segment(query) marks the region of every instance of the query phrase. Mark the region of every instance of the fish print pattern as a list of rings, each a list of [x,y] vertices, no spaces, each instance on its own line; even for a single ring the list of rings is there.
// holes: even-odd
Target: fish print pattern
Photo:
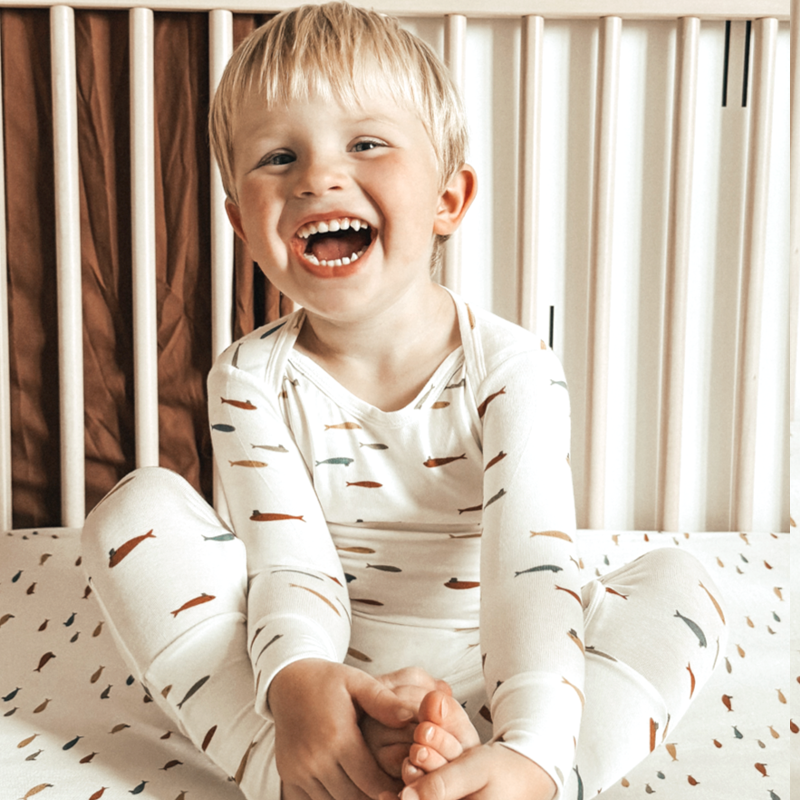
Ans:
[[[82,793],[74,791],[72,781],[82,781],[100,757],[98,752],[102,737],[124,737],[132,730],[153,743],[146,751],[153,756],[131,755],[143,779],[149,781],[141,795],[177,798],[185,787],[189,789],[186,800],[194,793],[199,796],[210,789],[187,772],[195,762],[179,758],[187,763],[161,770],[175,758],[167,751],[158,751],[159,744],[167,745],[171,734],[159,725],[159,712],[150,704],[142,704],[143,693],[138,683],[131,683],[111,641],[103,631],[96,638],[89,635],[96,628],[100,613],[92,596],[83,599],[85,586],[77,570],[62,577],[64,567],[77,561],[77,541],[61,539],[51,557],[40,565],[42,549],[31,550],[27,572],[41,566],[38,591],[30,596],[25,595],[25,583],[15,595],[10,594],[20,583],[11,580],[20,568],[13,560],[0,565],[0,619],[7,614],[12,615],[0,630],[0,668],[6,686],[0,685],[0,712],[5,715],[16,705],[37,717],[44,719],[66,704],[74,709],[66,714],[78,721],[75,731],[53,741],[48,731],[22,730],[12,739],[3,739],[10,732],[0,725],[0,743],[8,740],[8,748],[19,754],[20,763],[41,769],[41,778],[23,786],[15,797],[22,797],[27,790],[43,784],[52,784],[32,798],[63,790],[70,797],[89,797],[109,782],[101,779]],[[678,730],[679,739],[670,733],[662,748],[656,747],[653,758],[663,752],[663,758],[652,765],[640,765],[619,782],[623,786],[632,786],[644,795],[647,782],[658,789],[658,796],[673,800],[683,800],[691,787],[686,776],[691,773],[702,785],[712,785],[704,776],[712,766],[715,774],[713,786],[722,796],[765,796],[770,800],[790,797],[788,782],[776,780],[771,794],[754,782],[765,779],[755,764],[763,764],[772,779],[770,763],[776,759],[774,747],[782,745],[786,738],[800,736],[800,727],[793,721],[770,720],[771,708],[788,709],[788,703],[781,703],[778,690],[787,702],[790,696],[780,682],[780,661],[753,655],[786,642],[785,610],[774,592],[772,583],[763,584],[764,595],[773,598],[761,606],[748,605],[748,591],[740,598],[714,576],[727,604],[723,614],[736,631],[729,649],[734,656],[729,669],[724,666],[725,652],[718,657],[723,664],[722,675],[753,687],[747,704],[761,709],[764,735],[747,734],[756,727],[737,700],[734,688],[723,688],[713,701],[719,712],[707,708],[701,721],[689,713]],[[72,646],[86,649],[75,680],[69,677],[77,666],[57,658],[50,661],[36,677],[42,688],[30,697],[25,670],[36,666],[45,652],[59,653],[59,648],[49,645],[69,640],[41,638],[57,635],[51,624],[41,629],[44,618],[54,618],[63,632],[81,626],[82,615],[78,613],[69,628],[62,627],[75,610],[71,607],[77,598],[85,605],[89,619],[82,619],[89,638]],[[55,786],[48,765],[56,751],[71,759],[77,768]],[[20,659],[21,651],[13,647],[12,661],[3,662],[5,651],[2,636],[9,633],[24,647],[39,645],[39,649]],[[363,667],[371,666],[372,652],[354,646],[347,657]],[[601,554],[597,562],[589,555],[581,572],[584,576],[592,574],[596,563],[608,571]],[[682,666],[687,697],[692,687],[688,667],[697,672],[693,658]],[[752,546],[759,547],[766,543],[782,544],[766,534],[750,535]],[[703,588],[696,586],[702,603],[704,599],[712,616],[722,620]],[[588,658],[613,658],[612,654],[587,644]],[[751,757],[738,766],[740,756],[733,752],[733,745],[750,748]],[[776,565],[787,559],[780,549],[772,549],[766,560]],[[715,566],[720,575],[743,580],[732,568]],[[642,534],[623,534],[614,547],[631,540],[644,541]],[[215,797],[228,799],[226,781],[222,780],[215,792]],[[696,743],[702,740],[709,744],[701,759],[695,755]],[[99,691],[108,685],[113,685],[109,698],[101,701]],[[607,548],[612,568],[621,564],[621,556],[616,557]],[[703,653],[693,635],[689,652]],[[86,735],[65,752],[62,748],[79,735]],[[80,686],[96,687],[93,694],[81,694]],[[723,694],[730,698],[731,711],[719,700]],[[308,578],[315,584],[331,580],[319,574],[318,579]],[[123,790],[123,794],[138,785],[134,779]],[[751,559],[765,573],[762,559]],[[104,770],[112,765],[106,750]],[[209,731],[204,730],[197,741],[202,744]],[[737,640],[742,650],[747,657],[737,656]],[[681,741],[689,741],[689,750],[682,751]],[[578,607],[578,599],[554,589],[569,598]],[[214,734],[205,747],[215,747]],[[681,620],[673,618],[672,624],[685,626]],[[365,554],[352,554],[368,563]],[[578,644],[565,636],[578,653]],[[694,619],[688,611],[678,606],[684,615]],[[3,719],[4,723],[19,717],[13,715]],[[19,639],[23,625],[28,634]],[[777,585],[788,585],[788,581],[782,578]],[[25,602],[38,604],[29,610]],[[723,551],[722,563],[730,561]],[[767,632],[768,622],[776,634]],[[16,767],[11,766],[11,775],[16,776]],[[671,617],[676,611],[672,608],[666,612]],[[104,796],[111,796],[111,790],[106,788]],[[717,564],[713,553],[709,563]],[[47,579],[48,572],[53,572],[53,579]],[[65,682],[71,689],[64,692]],[[658,729],[657,741],[663,732]]]

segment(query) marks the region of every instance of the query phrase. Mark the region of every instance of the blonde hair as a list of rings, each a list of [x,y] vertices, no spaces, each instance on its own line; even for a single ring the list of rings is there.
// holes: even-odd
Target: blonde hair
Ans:
[[[229,198],[237,203],[234,175],[233,141],[238,111],[249,97],[261,97],[268,108],[307,98],[314,94],[356,107],[363,92],[392,98],[417,114],[429,134],[438,162],[441,191],[465,162],[467,143],[466,123],[460,96],[447,69],[427,44],[399,26],[397,19],[341,2],[332,2],[321,5],[306,5],[278,15],[244,39],[228,62],[211,104],[209,123],[210,144],[220,169],[223,186]],[[440,259],[444,236],[436,236],[434,266]]]

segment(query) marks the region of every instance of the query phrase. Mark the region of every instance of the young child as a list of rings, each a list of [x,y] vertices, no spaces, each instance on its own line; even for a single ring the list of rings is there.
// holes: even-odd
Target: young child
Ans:
[[[476,193],[476,172],[465,163],[466,128],[459,98],[445,69],[428,47],[390,18],[339,2],[283,13],[250,36],[235,52],[212,102],[211,142],[223,175],[230,221],[268,279],[303,308],[246,336],[220,356],[209,375],[209,413],[216,457],[233,525],[230,529],[180,477],[161,469],[141,469],[124,479],[87,519],[83,542],[86,568],[123,655],[134,673],[177,726],[254,800],[388,800],[461,800],[574,800],[603,791],[665,739],[725,651],[722,599],[702,566],[681,550],[662,549],[581,587],[569,456],[570,416],[565,378],[557,358],[541,339],[452,295],[430,278],[445,238],[456,230]]]

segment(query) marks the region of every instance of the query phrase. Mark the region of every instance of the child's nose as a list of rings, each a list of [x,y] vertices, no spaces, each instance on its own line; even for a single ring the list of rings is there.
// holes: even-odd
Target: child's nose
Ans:
[[[341,165],[334,160],[316,158],[308,160],[299,174],[296,186],[296,195],[303,197],[319,196],[328,192],[344,189],[347,180],[347,176]]]

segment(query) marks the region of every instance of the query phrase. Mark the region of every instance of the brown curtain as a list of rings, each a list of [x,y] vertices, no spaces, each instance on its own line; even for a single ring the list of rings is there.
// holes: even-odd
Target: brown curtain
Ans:
[[[12,404],[12,461],[15,527],[60,525],[60,493],[54,184],[48,11],[4,9],[1,14],[10,314],[10,357]],[[178,471],[210,500],[212,479],[211,452],[206,413],[205,377],[210,367],[209,158],[206,125],[209,98],[206,14],[159,13],[155,14],[155,186],[160,456],[162,465]],[[76,27],[80,179],[87,512],[121,477],[135,467],[131,264],[128,12],[76,11]],[[238,242],[235,251],[234,338],[285,313],[287,306]],[[267,18],[236,14],[233,31],[237,42]]]

